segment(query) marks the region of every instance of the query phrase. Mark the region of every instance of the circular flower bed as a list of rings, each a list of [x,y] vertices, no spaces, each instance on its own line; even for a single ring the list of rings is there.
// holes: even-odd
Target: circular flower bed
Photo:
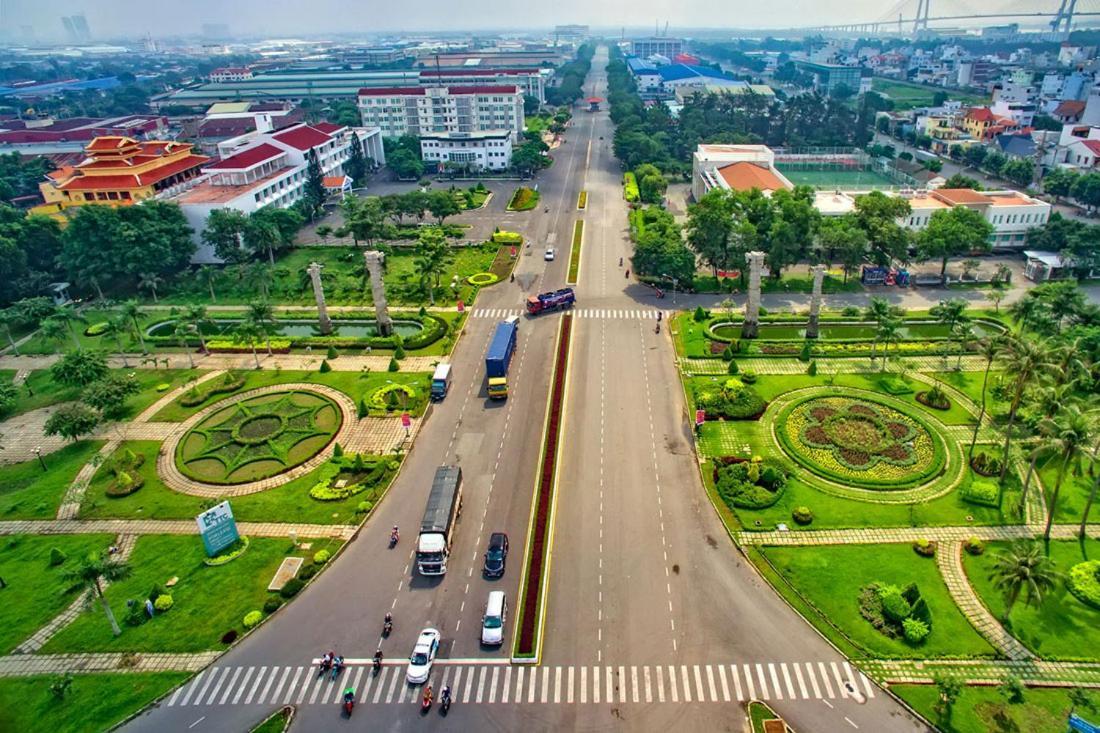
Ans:
[[[283,472],[311,458],[327,446],[342,425],[341,409],[329,398],[313,392],[293,391],[258,396],[236,402],[212,413],[188,432],[178,444],[176,458],[178,469],[188,477],[205,483],[234,484],[266,478]]]
[[[473,274],[466,279],[468,283],[475,286],[485,286],[493,284],[499,281],[501,279],[496,274],[487,272]]]
[[[398,383],[389,383],[379,388],[372,393],[369,399],[369,403],[372,408],[387,410],[397,409],[402,406],[402,394],[406,395],[406,404],[410,403],[416,398],[416,390],[409,385]]]
[[[792,403],[778,415],[776,430],[781,446],[799,464],[822,477],[848,485],[879,489],[890,489],[914,486],[924,482],[941,472],[945,462],[945,450],[940,436],[921,419],[868,397],[831,396],[827,397],[811,397]]]
[[[1075,565],[1070,569],[1067,580],[1067,584],[1072,594],[1080,601],[1095,608],[1100,608],[1100,560],[1089,560]]]

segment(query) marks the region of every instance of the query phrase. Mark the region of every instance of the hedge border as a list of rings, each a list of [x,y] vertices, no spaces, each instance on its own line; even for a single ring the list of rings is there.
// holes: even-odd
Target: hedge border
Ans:
[[[576,284],[579,276],[580,258],[583,240],[584,230],[584,220],[575,220],[572,242],[567,279],[567,284]]]

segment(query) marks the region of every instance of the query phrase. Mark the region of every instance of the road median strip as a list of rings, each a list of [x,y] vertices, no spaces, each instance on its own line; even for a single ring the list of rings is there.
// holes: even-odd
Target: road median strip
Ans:
[[[584,224],[584,220],[576,220],[574,228],[567,280],[568,284],[576,284],[578,277],[580,262],[580,257],[583,238]]]
[[[561,454],[560,446],[573,315],[567,313],[562,317],[557,344],[552,383],[549,397],[542,449],[536,481],[536,491],[532,507],[520,595],[518,632],[513,645],[512,662],[538,664],[541,655],[554,520],[557,463]]]

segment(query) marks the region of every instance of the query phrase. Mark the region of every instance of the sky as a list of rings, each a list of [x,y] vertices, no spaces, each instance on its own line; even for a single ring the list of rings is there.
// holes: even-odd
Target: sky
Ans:
[[[29,24],[40,39],[62,36],[60,16],[83,11],[96,38],[158,36],[198,33],[202,23],[227,23],[234,34],[253,36],[291,36],[346,32],[547,28],[559,23],[583,23],[612,30],[625,25],[652,29],[654,22],[670,22],[670,35],[678,28],[784,27],[878,20],[896,14],[900,0],[773,0],[763,3],[756,0],[557,0],[550,2],[486,2],[482,0],[418,0],[398,6],[373,0],[183,0],[0,0],[5,25],[13,29]],[[1003,8],[1009,0],[935,0],[933,8],[942,12],[978,7],[984,9]],[[1040,10],[1057,4],[1058,0],[1035,0],[1027,4]],[[912,17],[918,0],[906,0],[905,16]]]

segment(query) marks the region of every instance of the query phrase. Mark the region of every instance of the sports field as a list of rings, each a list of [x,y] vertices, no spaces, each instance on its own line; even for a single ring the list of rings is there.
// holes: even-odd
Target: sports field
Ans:
[[[874,171],[862,169],[838,169],[834,170],[806,169],[799,165],[793,167],[778,163],[775,168],[795,185],[807,185],[819,189],[867,190],[893,187],[897,185],[887,177]]]

